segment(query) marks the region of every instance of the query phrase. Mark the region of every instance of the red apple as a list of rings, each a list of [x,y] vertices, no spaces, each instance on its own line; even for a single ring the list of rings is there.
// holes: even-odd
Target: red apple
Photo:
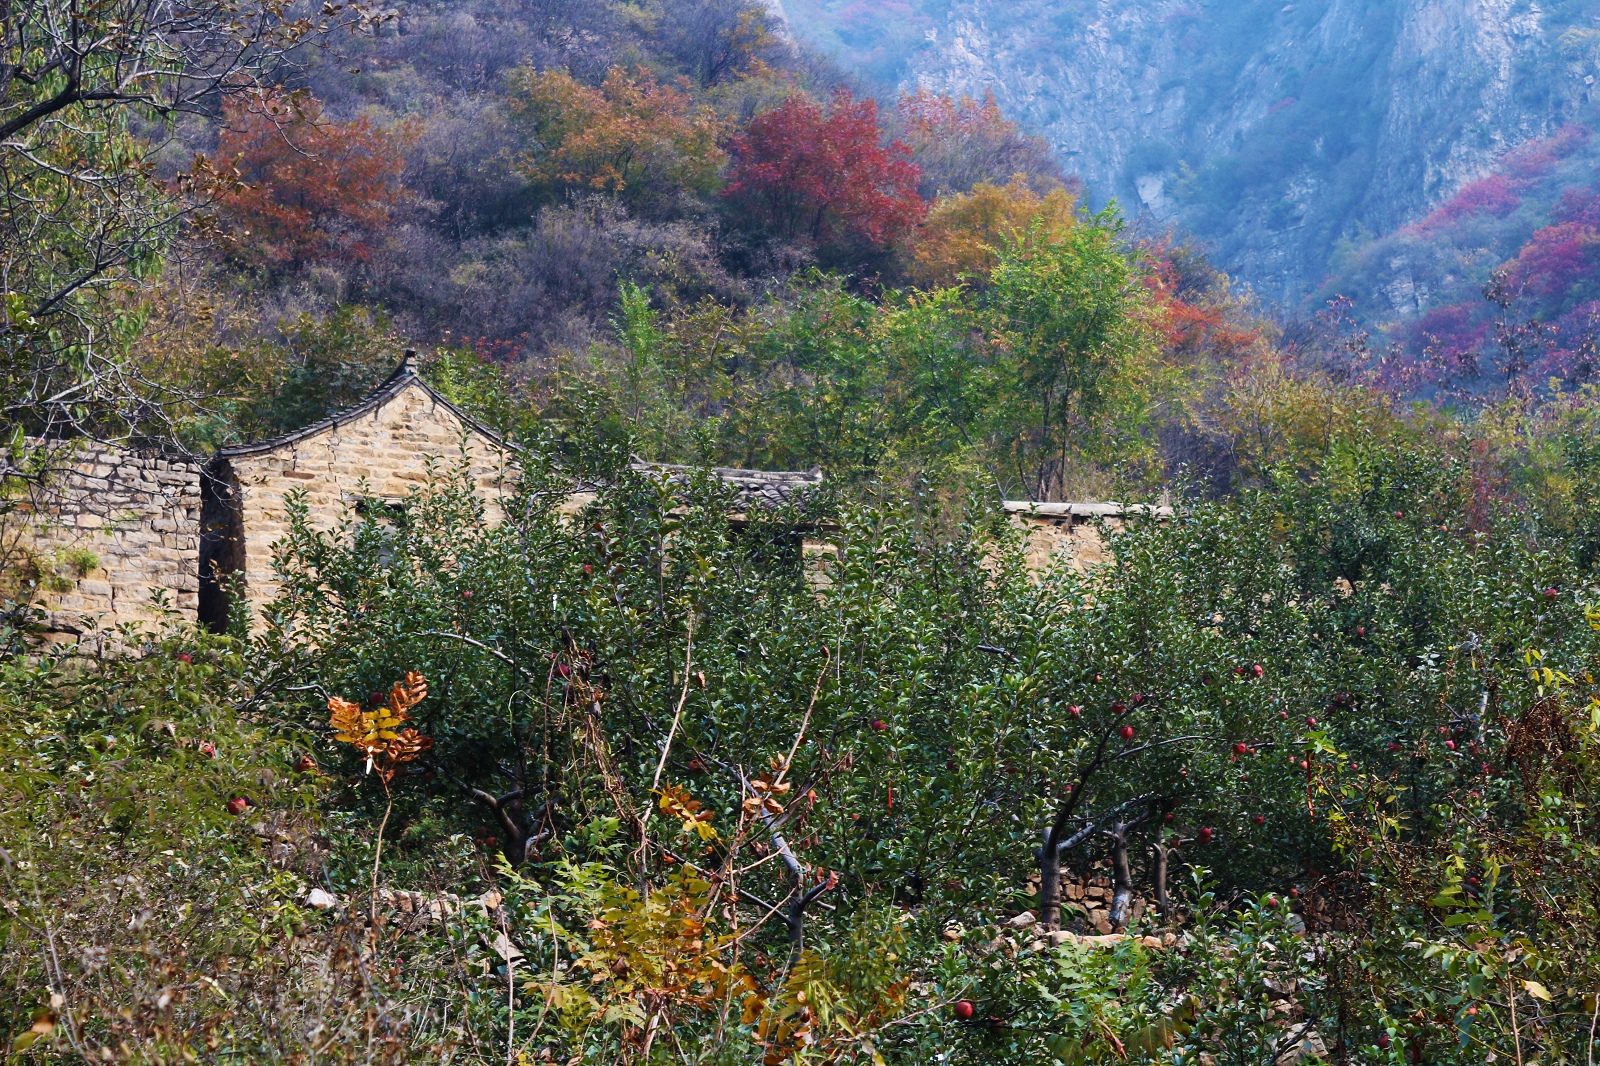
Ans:
[[[472,590],[468,589],[469,590],[463,590],[462,595],[463,599],[471,600],[472,596]]]
[[[1236,742],[1233,746],[1233,752],[1237,755],[1242,755],[1247,754],[1248,750],[1247,744],[1240,742]]]
[[[1316,727],[1317,723],[1316,719],[1313,717],[1307,717],[1305,721],[1308,727]]]
[[[1264,816],[1260,814],[1256,814],[1253,818],[1254,824],[1258,826],[1263,826],[1265,822]]]
[[[179,661],[187,664],[192,662],[192,656],[188,653],[180,653],[177,657]]]
[[[1210,843],[1213,838],[1213,830],[1209,827],[1202,827],[1198,833],[1198,841],[1203,844]]]
[[[880,718],[881,719],[874,719],[871,723],[871,728],[876,732],[884,732],[888,727],[886,722]]]
[[[240,797],[236,797],[229,800],[227,804],[227,809],[230,814],[236,816],[241,815],[247,809],[248,805],[247,801]]]
[[[1270,908],[1277,908],[1279,905],[1279,899],[1274,895],[1267,897],[1265,901],[1266,906]]]
[[[1544,590],[1544,595],[1549,598],[1556,598],[1559,594],[1558,588],[1550,587]]]
[[[200,743],[198,750],[203,754],[210,758],[215,758],[217,753],[214,744],[208,741]]]
[[[1390,1037],[1387,1033],[1383,1033],[1378,1037],[1377,1046],[1382,1050],[1388,1050],[1391,1045]]]
[[[1126,705],[1119,701],[1114,701],[1111,706],[1111,709],[1114,714],[1119,715],[1124,714],[1127,710]]]
[[[1446,748],[1452,751],[1456,751],[1457,745],[1454,740],[1446,740],[1445,743]]]
[[[1068,707],[1069,715],[1074,718],[1080,717],[1081,713],[1081,707],[1077,705],[1072,705]]]
[[[689,772],[697,774],[706,772],[706,765],[700,758],[696,757],[690,760],[688,764]]]
[[[962,1000],[954,1003],[954,1012],[957,1018],[964,1021],[969,1020],[974,1016],[975,1010],[974,1004],[966,1000]]]
[[[1259,664],[1252,665],[1252,672],[1255,678],[1259,679],[1264,676],[1264,668]]]
[[[1120,734],[1124,740],[1131,740],[1134,736],[1135,732],[1133,727],[1130,725],[1125,725],[1119,730]]]

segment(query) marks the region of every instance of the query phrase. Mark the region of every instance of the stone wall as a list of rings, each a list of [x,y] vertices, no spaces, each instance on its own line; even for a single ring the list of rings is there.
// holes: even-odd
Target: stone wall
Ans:
[[[201,500],[201,466],[185,459],[153,454],[137,454],[99,445],[74,444],[61,457],[60,472],[7,516],[7,563],[14,580],[33,581],[50,630],[63,637],[83,632],[94,626],[156,621],[161,615],[159,600],[192,620],[198,607],[197,567]]]
[[[1107,531],[1114,533],[1123,529],[1130,514],[1148,514],[1159,519],[1171,518],[1171,507],[1146,508],[1142,505],[1125,506],[1117,503],[1040,503],[1028,501],[1007,501],[1002,505],[1010,520],[1023,532],[1025,561],[1029,570],[1042,573],[1064,555],[1073,568],[1081,571],[1107,560],[1109,553],[1101,532],[1102,524]]]
[[[489,522],[496,522],[512,455],[495,437],[470,423],[413,375],[403,375],[353,411],[276,441],[223,450],[208,469],[205,541],[203,548],[201,621],[216,625],[226,614],[225,592],[211,574],[242,572],[252,609],[270,601],[280,587],[273,569],[272,545],[289,533],[288,504],[293,493],[303,493],[312,528],[333,529],[355,506],[395,505],[435,474],[451,471],[466,463],[474,489],[486,502]]]

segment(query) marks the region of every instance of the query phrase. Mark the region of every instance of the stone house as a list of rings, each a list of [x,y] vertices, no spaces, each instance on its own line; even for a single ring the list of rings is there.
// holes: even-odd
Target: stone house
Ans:
[[[353,508],[391,508],[441,471],[463,469],[495,522],[517,458],[513,446],[449,402],[420,377],[411,351],[393,374],[360,404],[280,438],[221,449],[209,462],[88,445],[72,452],[53,494],[24,509],[10,536],[25,542],[49,630],[66,638],[94,626],[157,621],[167,614],[217,627],[226,621],[233,576],[241,576],[251,607],[260,608],[278,592],[272,548],[289,530],[291,501],[302,499],[314,528],[331,529]],[[1086,567],[1106,557],[1100,527],[1119,528],[1131,512],[1118,504],[1005,502],[1004,509],[1023,530],[1029,567],[1042,570],[1065,551],[1073,566]],[[712,472],[737,490],[742,512],[792,502],[822,483],[821,471],[795,472],[718,469]],[[832,552],[824,530],[796,531],[801,556],[815,558]],[[637,467],[669,480],[687,476],[686,468],[640,463]],[[594,496],[579,489],[563,508],[575,511]]]
[[[233,575],[241,575],[251,607],[269,602],[278,591],[272,546],[289,531],[291,500],[302,499],[313,528],[331,529],[352,509],[392,507],[439,472],[463,468],[494,522],[514,471],[515,448],[434,390],[418,373],[413,353],[409,352],[392,376],[359,404],[321,421],[272,440],[221,449],[209,462],[95,446],[72,450],[52,494],[21,510],[21,523],[12,522],[12,541],[23,542],[38,576],[35,591],[52,633],[67,638],[98,625],[153,622],[167,614],[217,627],[225,622]],[[744,510],[786,502],[821,483],[822,473],[727,470],[714,472],[737,489]],[[683,478],[684,468],[640,463],[663,478]],[[574,511],[594,496],[578,490],[563,508]]]

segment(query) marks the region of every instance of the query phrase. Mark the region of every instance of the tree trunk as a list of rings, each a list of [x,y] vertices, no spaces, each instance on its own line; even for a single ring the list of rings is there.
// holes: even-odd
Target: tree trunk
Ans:
[[[1153,880],[1157,912],[1164,923],[1171,922],[1171,905],[1167,890],[1167,881],[1170,850],[1158,840],[1153,847],[1154,861]]]
[[[1111,829],[1114,884],[1113,898],[1109,913],[1109,920],[1114,929],[1120,930],[1126,926],[1130,915],[1133,891],[1127,851],[1127,825],[1120,822]]]
[[[1040,857],[1040,921],[1046,931],[1059,930],[1061,907],[1060,845],[1056,834],[1053,830],[1046,834]]]

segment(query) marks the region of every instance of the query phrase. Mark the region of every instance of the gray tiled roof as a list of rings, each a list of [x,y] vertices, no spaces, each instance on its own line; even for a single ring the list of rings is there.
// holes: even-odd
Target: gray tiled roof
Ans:
[[[803,502],[804,498],[823,484],[824,477],[820,468],[804,471],[763,471],[734,468],[712,468],[708,471],[725,484],[737,489],[742,504],[748,507],[774,508]],[[695,468],[686,466],[636,461],[630,465],[636,471],[656,474],[678,483],[686,481]]]

